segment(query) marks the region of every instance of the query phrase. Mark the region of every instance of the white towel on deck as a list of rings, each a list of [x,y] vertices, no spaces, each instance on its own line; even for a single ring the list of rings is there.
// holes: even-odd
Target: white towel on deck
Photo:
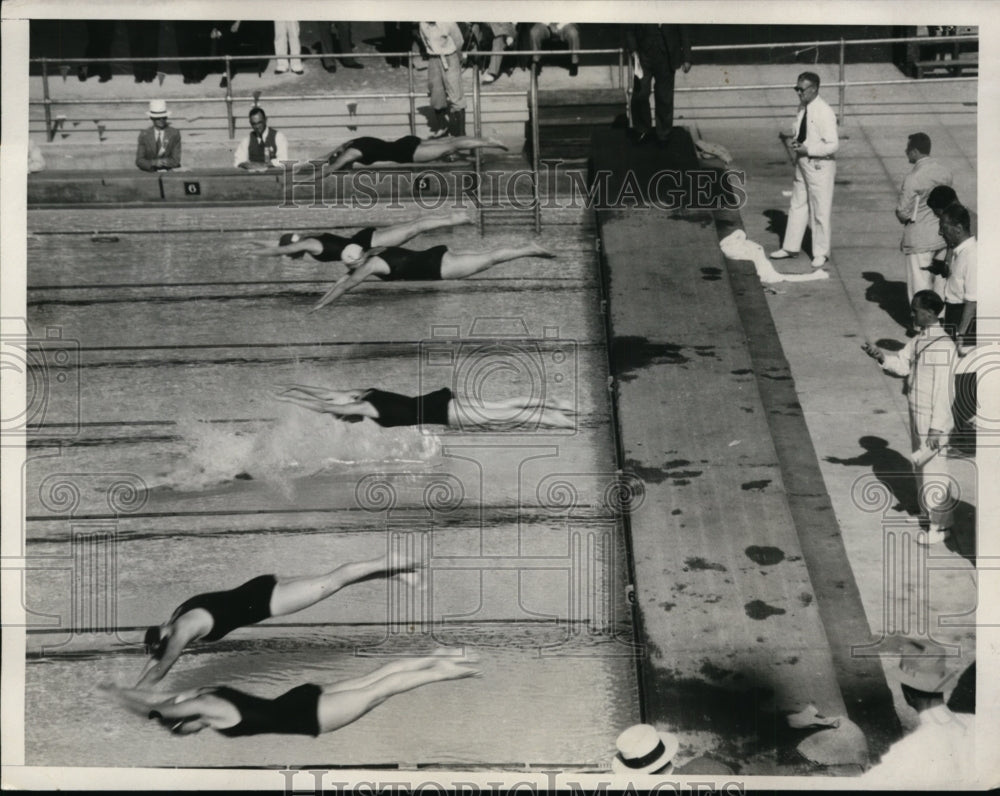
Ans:
[[[783,281],[809,281],[829,279],[829,273],[821,268],[810,273],[798,274],[784,274],[777,271],[765,254],[763,247],[759,244],[748,239],[744,230],[736,230],[721,241],[719,246],[728,258],[738,260],[749,260],[754,263],[758,277],[763,284],[771,284]]]

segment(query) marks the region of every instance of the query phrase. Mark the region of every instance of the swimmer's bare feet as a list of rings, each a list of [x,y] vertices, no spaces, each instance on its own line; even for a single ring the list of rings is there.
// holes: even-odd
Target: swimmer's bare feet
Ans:
[[[460,211],[456,211],[449,214],[448,219],[451,226],[470,225],[474,223],[473,217],[467,213]]]
[[[468,663],[449,659],[439,659],[432,668],[441,675],[441,679],[445,680],[469,678],[470,677],[481,677],[481,671]]]
[[[557,255],[536,242],[529,245],[529,247],[533,256],[548,258],[555,258]]]
[[[554,396],[547,397],[547,404],[552,407],[568,414],[577,414],[578,412],[576,405],[572,402],[564,400]]]
[[[509,148],[505,145],[498,139],[494,137],[490,137],[486,139],[488,144],[492,147],[501,149],[505,151],[509,151]]]

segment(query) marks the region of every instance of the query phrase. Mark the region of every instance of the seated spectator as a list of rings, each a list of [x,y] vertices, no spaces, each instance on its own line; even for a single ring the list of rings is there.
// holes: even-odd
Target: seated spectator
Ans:
[[[138,168],[145,171],[158,171],[178,168],[181,164],[181,133],[176,129],[168,126],[169,111],[164,100],[159,99],[150,101],[148,115],[153,125],[139,133],[135,164]]]
[[[248,114],[252,132],[241,141],[234,156],[234,167],[257,171],[262,171],[272,167],[281,167],[283,161],[288,160],[288,145],[285,136],[277,130],[268,126],[266,114],[262,108],[254,106]]]
[[[580,48],[580,38],[578,30],[574,23],[538,23],[534,24],[530,31],[531,50],[541,50],[546,42],[560,42],[565,44],[569,47],[571,63],[569,71],[570,76],[575,77],[578,73],[578,66],[579,58],[576,51]],[[532,55],[532,62],[537,74],[541,72],[540,55]]]
[[[28,146],[28,172],[33,173],[41,171],[45,169],[46,165],[42,152],[33,140],[29,139]]]

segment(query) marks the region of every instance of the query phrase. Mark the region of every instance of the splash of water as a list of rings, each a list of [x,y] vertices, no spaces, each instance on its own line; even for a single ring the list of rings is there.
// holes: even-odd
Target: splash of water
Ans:
[[[165,476],[163,487],[185,491],[198,491],[238,479],[266,481],[288,492],[294,480],[334,469],[348,469],[361,465],[429,462],[440,454],[440,440],[437,435],[409,427],[383,428],[368,420],[355,424],[342,422],[290,406],[280,406],[276,419],[238,428],[230,424],[219,424],[188,416],[178,419],[177,430],[184,441],[185,451],[179,463]]]

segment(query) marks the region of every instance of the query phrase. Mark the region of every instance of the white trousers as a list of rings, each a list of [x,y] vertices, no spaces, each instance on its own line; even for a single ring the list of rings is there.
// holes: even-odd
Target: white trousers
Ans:
[[[790,252],[800,251],[807,224],[812,231],[812,257],[829,257],[830,251],[831,220],[836,164],[835,160],[801,157],[797,161],[787,224],[782,248]]]
[[[275,32],[274,49],[276,57],[276,71],[286,71],[290,68],[294,71],[302,71],[302,60],[298,57],[301,53],[299,21],[274,21]],[[290,62],[288,56],[292,56]]]
[[[943,279],[930,273],[926,270],[931,264],[936,252],[921,252],[917,253],[904,254],[906,271],[906,281],[909,301],[911,302],[915,293],[922,290],[933,290],[943,297]]]

